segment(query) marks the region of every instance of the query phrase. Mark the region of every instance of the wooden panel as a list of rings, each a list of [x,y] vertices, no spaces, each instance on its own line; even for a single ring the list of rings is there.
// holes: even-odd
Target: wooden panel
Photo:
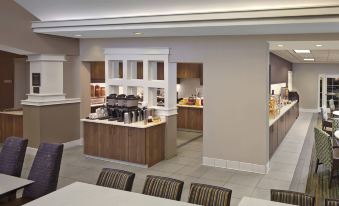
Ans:
[[[203,85],[203,66],[201,63],[200,68],[200,85]]]
[[[143,79],[143,62],[137,62],[137,79]]]
[[[99,145],[100,139],[98,135],[99,133],[99,129],[98,124],[94,123],[92,123],[84,122],[84,153],[88,155],[97,156],[99,156]]]
[[[159,162],[163,160],[164,160],[164,144],[165,128],[165,124],[164,124],[152,127],[146,129],[146,162],[148,165],[150,167]]]
[[[104,83],[105,81],[105,62],[91,62],[91,82],[94,83]]]
[[[270,129],[269,138],[269,145],[270,143],[269,150],[270,158],[272,157],[278,146],[278,124],[277,122],[272,125],[271,125]]]
[[[23,137],[23,116],[18,115],[0,114],[0,142],[4,142],[7,137],[14,136],[19,137]]]
[[[203,109],[198,108],[178,107],[177,126],[179,128],[195,130],[203,130]]]
[[[200,78],[200,72],[201,64],[199,63],[178,63],[177,66],[177,78]]]
[[[128,161],[128,128],[126,127],[115,126],[111,125],[99,124],[99,156],[107,158],[125,161]]]
[[[162,62],[158,62],[157,65],[157,80],[164,80],[164,63]]]
[[[128,160],[129,162],[141,164],[146,164],[146,144],[145,129],[133,128],[129,128],[128,131],[128,153],[129,151]]]
[[[285,115],[284,115],[277,120],[278,126],[278,145],[280,145],[280,144],[284,138],[285,136]]]

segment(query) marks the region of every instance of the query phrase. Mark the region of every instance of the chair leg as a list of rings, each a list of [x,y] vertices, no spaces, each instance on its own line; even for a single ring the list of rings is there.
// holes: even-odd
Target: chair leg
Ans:
[[[330,173],[329,185],[329,189],[331,189],[331,187],[333,176],[333,170],[331,170]]]
[[[318,167],[320,163],[319,159],[317,159],[316,164],[315,173],[317,173],[318,169]]]

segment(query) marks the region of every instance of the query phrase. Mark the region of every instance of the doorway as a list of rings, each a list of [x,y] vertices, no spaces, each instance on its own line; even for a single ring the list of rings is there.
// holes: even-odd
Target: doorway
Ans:
[[[321,107],[325,107],[329,112],[330,108],[330,100],[333,100],[335,106],[335,110],[339,110],[339,75],[327,75],[321,74],[323,75],[319,75],[319,79],[318,83],[319,87],[318,98],[318,111],[319,109],[319,112]]]

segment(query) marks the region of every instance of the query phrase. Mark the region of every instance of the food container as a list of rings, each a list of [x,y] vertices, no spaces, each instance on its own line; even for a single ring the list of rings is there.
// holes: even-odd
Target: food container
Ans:
[[[130,108],[132,107],[136,107],[138,106],[138,102],[140,98],[136,96],[132,95],[128,95],[126,98],[126,107]]]
[[[120,94],[122,95],[118,95],[117,98],[117,103],[119,107],[125,107],[126,105],[126,95],[124,94]]]

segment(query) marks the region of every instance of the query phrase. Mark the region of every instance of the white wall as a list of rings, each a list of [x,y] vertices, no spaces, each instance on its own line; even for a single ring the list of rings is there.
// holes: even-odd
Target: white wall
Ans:
[[[200,85],[200,79],[198,78],[183,78],[185,79],[180,79],[180,83],[177,87],[178,97],[181,98],[189,97],[196,94],[196,88],[199,88],[201,98],[202,96],[203,98],[203,86]]]
[[[318,83],[320,74],[335,74],[339,75],[339,64],[293,64],[293,89],[299,93],[300,99],[300,108],[305,109],[317,110],[318,104]]]
[[[26,62],[26,58],[16,58],[18,59],[14,59],[14,107],[17,108],[21,108],[21,100],[27,99],[27,95],[29,92],[29,64],[30,63]]]
[[[203,156],[214,159],[229,160],[261,165],[265,165],[268,161],[268,106],[269,84],[268,80],[269,50],[268,43],[263,39],[255,39],[247,37],[233,37],[217,36],[213,37],[182,37],[148,38],[102,39],[82,39],[80,42],[80,57],[81,61],[104,61],[103,48],[140,47],[166,47],[170,48],[170,62],[200,62],[204,64],[204,133]],[[87,72],[85,68],[81,87],[86,87],[89,83],[90,79],[86,75]],[[84,95],[82,101],[89,101],[89,95]],[[247,92],[250,87],[252,92]]]

